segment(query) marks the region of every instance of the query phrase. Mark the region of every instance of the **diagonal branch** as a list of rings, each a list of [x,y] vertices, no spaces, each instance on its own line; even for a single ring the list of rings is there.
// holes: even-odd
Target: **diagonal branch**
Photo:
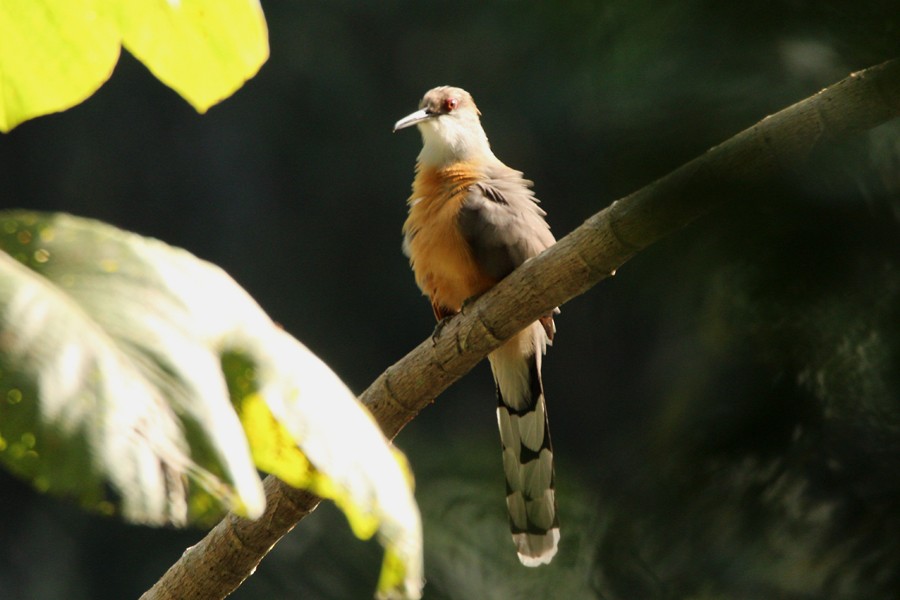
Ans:
[[[900,116],[900,59],[895,59],[857,73],[765,119],[662,178],[600,211],[548,250],[520,267],[444,327],[437,341],[426,340],[377,378],[361,397],[390,439],[446,388],[470,370],[492,350],[541,315],[590,289],[643,249],[701,216],[727,197],[722,191],[743,185],[758,185],[778,172],[806,159],[816,148],[841,142],[852,136]],[[250,575],[269,549],[320,502],[313,494],[293,489],[270,476],[266,479],[267,511],[261,519],[251,522],[228,514],[201,542],[189,549],[142,598],[146,600],[185,598],[212,600],[225,597]]]

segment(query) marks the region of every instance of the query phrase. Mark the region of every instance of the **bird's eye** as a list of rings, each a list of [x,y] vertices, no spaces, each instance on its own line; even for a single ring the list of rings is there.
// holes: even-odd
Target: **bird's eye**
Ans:
[[[444,100],[444,108],[446,112],[451,112],[458,107],[458,98],[451,97]]]

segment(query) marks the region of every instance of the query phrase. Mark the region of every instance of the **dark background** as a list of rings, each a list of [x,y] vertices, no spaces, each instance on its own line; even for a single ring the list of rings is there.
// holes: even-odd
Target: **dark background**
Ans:
[[[110,81],[80,107],[23,124],[0,140],[0,206],[65,211],[98,219],[181,246],[225,268],[281,323],[359,391],[433,330],[431,311],[400,252],[400,230],[420,140],[415,130],[391,135],[393,121],[414,110],[424,90],[443,83],[464,87],[474,95],[496,155],[531,178],[558,238],[617,198],[637,189],[766,116],[866,66],[900,55],[900,9],[892,2],[765,1],[753,3],[642,0],[595,2],[274,2],[265,2],[272,56],[260,73],[233,97],[201,117],[125,53]],[[753,189],[721,189],[725,207],[638,255],[609,280],[563,307],[557,342],[544,364],[563,526],[560,553],[552,566],[531,571],[519,566],[507,532],[491,378],[484,364],[445,393],[396,439],[413,464],[426,530],[427,598],[662,598],[731,599],[896,598],[900,587],[900,226],[900,124],[895,122],[815,155],[811,161]],[[120,599],[138,597],[202,532],[146,529],[88,515],[0,473],[0,598]],[[233,598],[366,598],[373,590],[381,551],[376,544],[355,541],[337,510],[323,506],[278,546]]]

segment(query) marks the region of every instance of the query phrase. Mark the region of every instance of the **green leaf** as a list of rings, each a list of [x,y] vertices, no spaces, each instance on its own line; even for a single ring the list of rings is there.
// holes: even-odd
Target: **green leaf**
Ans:
[[[267,29],[262,10],[257,0],[106,0],[113,6],[124,44],[128,51],[145,64],[158,79],[178,93],[201,113],[235,92],[245,81],[254,76],[268,57]]]
[[[78,497],[86,505],[145,523],[183,522],[214,517],[221,501],[251,517],[261,515],[264,499],[254,465],[334,501],[343,509],[358,537],[377,535],[387,551],[379,592],[383,598],[419,598],[422,585],[422,532],[405,461],[389,444],[366,409],[327,366],[271,320],[224,271],[183,251],[94,221],[69,216],[10,211],[0,217],[0,289],[0,461],[42,489]]]
[[[8,131],[24,120],[69,108],[90,96],[109,78],[118,59],[120,50],[120,36],[111,22],[100,15],[95,0],[4,0],[0,5],[0,131]]]

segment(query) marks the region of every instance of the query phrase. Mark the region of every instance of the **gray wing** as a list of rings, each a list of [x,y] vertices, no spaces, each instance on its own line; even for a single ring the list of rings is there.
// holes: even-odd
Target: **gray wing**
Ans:
[[[460,230],[470,246],[476,260],[485,273],[498,280],[504,277],[529,258],[535,256],[556,242],[544,218],[545,213],[538,205],[530,186],[531,182],[523,178],[521,173],[504,166],[484,181],[473,185],[461,207],[458,218]]]

